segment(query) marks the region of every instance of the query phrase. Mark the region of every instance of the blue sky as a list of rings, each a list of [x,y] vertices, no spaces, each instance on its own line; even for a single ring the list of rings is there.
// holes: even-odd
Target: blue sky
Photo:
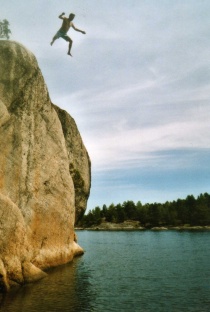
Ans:
[[[0,0],[0,19],[8,18],[12,34],[11,39],[22,43],[35,54],[49,90],[52,102],[69,112],[76,122],[92,162],[92,186],[88,209],[105,204],[118,203],[127,200],[146,202],[161,202],[183,198],[190,194],[198,195],[202,192],[209,192],[210,180],[210,56],[210,2],[203,0],[115,0],[111,1],[97,0],[76,1],[56,0],[6,0]],[[86,35],[70,30],[69,35],[73,39],[72,58],[67,55],[67,43],[61,39],[57,40],[51,48],[50,42],[62,22],[57,18],[61,12],[77,14],[74,21],[75,26],[86,31]]]

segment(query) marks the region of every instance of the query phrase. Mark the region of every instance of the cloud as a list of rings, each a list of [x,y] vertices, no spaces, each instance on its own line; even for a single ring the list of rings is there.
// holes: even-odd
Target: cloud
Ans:
[[[145,161],[154,161],[154,152],[158,152],[168,150],[175,151],[181,149],[195,149],[210,148],[210,140],[208,136],[206,136],[206,132],[210,128],[209,124],[201,124],[194,122],[188,123],[178,123],[155,127],[139,129],[126,130],[119,132],[112,131],[102,138],[99,131],[100,139],[96,144],[94,140],[89,142],[87,142],[92,153],[91,154],[95,169],[99,170],[109,168],[125,168],[126,165],[130,166],[130,162],[134,160],[137,167],[145,164]],[[128,159],[131,161],[127,163]]]
[[[189,81],[188,79],[174,80],[168,80],[164,77],[159,77],[157,73],[152,70],[155,79],[132,84],[118,88],[114,87],[108,90],[95,89],[79,91],[74,93],[69,97],[64,98],[62,102],[71,103],[71,112],[75,115],[82,132],[84,131],[86,139],[86,144],[91,155],[95,170],[100,170],[110,168],[129,166],[132,160],[135,159],[135,165],[144,164],[146,160],[152,160],[148,153],[153,153],[156,151],[162,151],[170,149],[174,151],[181,148],[189,149],[196,148],[209,148],[210,141],[207,135],[209,132],[209,89],[208,82],[191,86],[190,82],[188,88],[182,88],[183,81]],[[91,128],[88,126],[91,119]],[[95,139],[100,136],[100,140]]]

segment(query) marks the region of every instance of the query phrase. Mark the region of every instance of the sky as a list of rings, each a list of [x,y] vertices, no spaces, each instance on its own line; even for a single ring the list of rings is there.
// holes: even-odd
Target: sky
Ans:
[[[35,54],[49,91],[51,101],[67,111],[75,120],[90,157],[92,165],[92,183],[90,197],[88,203],[88,210],[98,206],[122,203],[127,200],[140,201],[146,203],[171,201],[192,194],[197,197],[200,193],[209,192],[210,182],[210,6],[210,0],[71,0],[0,0],[0,20],[8,19],[12,33],[10,40],[18,41]],[[67,55],[68,45],[63,39],[56,40],[53,46],[49,46],[52,38],[62,24],[58,17],[62,12],[75,14],[74,24],[78,28],[86,31],[86,35],[71,29],[68,34],[73,39],[72,58]]]

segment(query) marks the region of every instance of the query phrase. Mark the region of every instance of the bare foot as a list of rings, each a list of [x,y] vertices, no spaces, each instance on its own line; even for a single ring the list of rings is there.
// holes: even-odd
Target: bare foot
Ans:
[[[70,52],[66,53],[71,56],[72,57],[73,57],[71,53]]]

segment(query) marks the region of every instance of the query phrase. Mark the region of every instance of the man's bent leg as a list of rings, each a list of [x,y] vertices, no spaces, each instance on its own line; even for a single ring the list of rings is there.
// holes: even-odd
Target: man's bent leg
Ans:
[[[54,36],[51,43],[50,42],[51,46],[52,46],[55,40],[58,39],[56,36]]]
[[[53,45],[54,41],[58,39],[59,38],[60,38],[59,30],[54,36],[50,44]]]
[[[71,56],[72,56],[71,51],[72,46],[73,42],[71,38],[69,38],[68,42],[69,40],[69,44],[68,53],[67,54]]]

